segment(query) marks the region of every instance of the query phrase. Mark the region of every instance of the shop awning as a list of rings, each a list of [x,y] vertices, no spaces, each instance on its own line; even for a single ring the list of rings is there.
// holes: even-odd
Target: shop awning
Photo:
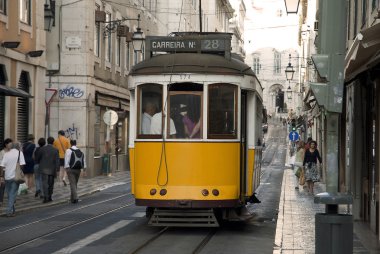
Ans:
[[[23,97],[26,98],[34,98],[30,94],[20,89],[6,86],[7,85],[0,85],[0,95],[5,96]]]
[[[99,106],[102,106],[119,110],[122,110],[129,111],[129,100],[112,95],[102,93],[98,91],[96,91],[95,94],[95,104]]]
[[[380,22],[368,28],[363,30],[359,33],[357,35],[351,47],[348,51],[345,58],[345,81],[348,82],[354,78],[359,74],[368,69],[376,62],[380,61]]]

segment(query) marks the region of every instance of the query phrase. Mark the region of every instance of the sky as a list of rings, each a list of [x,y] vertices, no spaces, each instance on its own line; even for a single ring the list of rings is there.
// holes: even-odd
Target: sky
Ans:
[[[287,15],[286,12],[284,0],[245,0],[246,9],[245,36],[245,49],[247,54],[248,54],[260,48],[269,47],[277,48],[278,50],[282,50],[290,48],[298,48],[298,28],[299,16],[295,14],[291,14]]]

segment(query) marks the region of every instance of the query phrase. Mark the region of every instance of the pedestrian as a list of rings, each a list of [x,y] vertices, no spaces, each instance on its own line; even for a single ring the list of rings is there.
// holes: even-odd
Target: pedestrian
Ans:
[[[58,137],[54,142],[54,146],[59,152],[60,165],[59,172],[59,178],[60,182],[62,182],[64,186],[67,186],[66,177],[67,176],[66,172],[64,168],[64,162],[65,154],[66,150],[70,148],[70,141],[69,139],[65,137],[65,132],[62,130],[61,129],[58,133]]]
[[[309,136],[305,145],[305,151],[310,148],[310,142],[314,140],[310,137]]]
[[[11,148],[11,145],[9,147],[8,144],[13,144],[12,143],[12,140],[8,138],[6,139],[5,139],[3,143],[4,147],[0,152],[0,166],[3,159],[5,153],[9,152]],[[5,188],[5,181],[3,177],[1,180],[0,178],[0,208],[2,205],[4,196]]]
[[[52,197],[54,186],[54,180],[60,167],[59,153],[57,149],[53,145],[54,141],[54,137],[48,137],[47,141],[47,145],[40,148],[36,156],[36,160],[37,160],[39,164],[39,168],[42,180],[42,184],[43,194],[44,198],[43,203],[52,202]]]
[[[78,203],[77,186],[79,178],[81,174],[81,170],[83,169],[85,174],[86,165],[85,160],[84,153],[75,145],[77,145],[76,140],[70,140],[71,148],[66,150],[65,157],[65,169],[66,169],[70,185],[71,195],[71,202],[75,204],[76,203]]]
[[[24,164],[25,166],[25,161],[23,153],[20,149],[19,144],[12,144],[12,140],[8,139],[9,143],[5,144],[9,150],[9,151],[5,153],[0,165],[1,170],[1,180],[5,180],[5,190],[8,196],[8,206],[6,212],[6,217],[11,217],[15,216],[15,203],[19,186],[19,184],[14,180],[15,176],[16,168],[18,162],[22,168]]]
[[[303,163],[304,168],[305,172],[305,180],[307,184],[308,190],[309,192],[313,194],[314,190],[314,183],[318,181],[319,181],[319,174],[317,164],[317,159],[321,165],[322,163],[322,159],[316,146],[317,145],[315,141],[311,141],[310,144],[310,148],[306,150],[305,149],[305,153]]]
[[[23,171],[25,178],[25,183],[29,191],[33,187],[34,183],[33,181],[34,173],[34,163],[33,154],[36,147],[34,143],[34,139],[35,139],[33,134],[29,134],[26,142],[23,144],[22,149],[25,159],[25,163],[27,164],[23,167]]]
[[[40,138],[38,141],[38,148],[37,146],[33,154],[34,164],[34,168],[35,184],[36,188],[35,197],[38,197],[43,198],[42,189],[42,178],[39,167],[39,162],[36,158],[40,151],[40,149],[46,145],[46,141],[45,138]]]
[[[300,184],[300,178],[303,173],[304,175],[303,168],[303,162],[305,151],[304,146],[304,142],[302,141],[297,141],[297,149],[295,157],[295,162],[294,164],[295,168],[294,168],[298,183]],[[295,189],[299,189],[298,184],[295,188]],[[302,183],[301,185],[303,185]]]

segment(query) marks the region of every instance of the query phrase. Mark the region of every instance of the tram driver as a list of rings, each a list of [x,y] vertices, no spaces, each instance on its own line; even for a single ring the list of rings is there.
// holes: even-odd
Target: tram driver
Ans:
[[[151,123],[150,134],[157,135],[163,135],[162,130],[162,118],[164,118],[163,114],[162,116],[162,111],[161,111],[152,116]],[[170,117],[170,124],[169,128],[170,138],[176,138],[176,129],[174,123],[174,122]]]
[[[154,115],[157,111],[157,108],[155,104],[151,102],[147,102],[144,108],[144,112],[142,118],[141,134],[151,134],[151,120]]]

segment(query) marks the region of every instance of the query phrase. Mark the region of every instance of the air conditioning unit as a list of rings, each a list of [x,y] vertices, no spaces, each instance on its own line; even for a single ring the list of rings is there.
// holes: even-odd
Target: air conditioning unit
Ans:
[[[319,21],[315,21],[314,24],[314,31],[318,31],[319,27]]]
[[[105,22],[106,20],[106,12],[97,10],[95,12],[95,22]]]

